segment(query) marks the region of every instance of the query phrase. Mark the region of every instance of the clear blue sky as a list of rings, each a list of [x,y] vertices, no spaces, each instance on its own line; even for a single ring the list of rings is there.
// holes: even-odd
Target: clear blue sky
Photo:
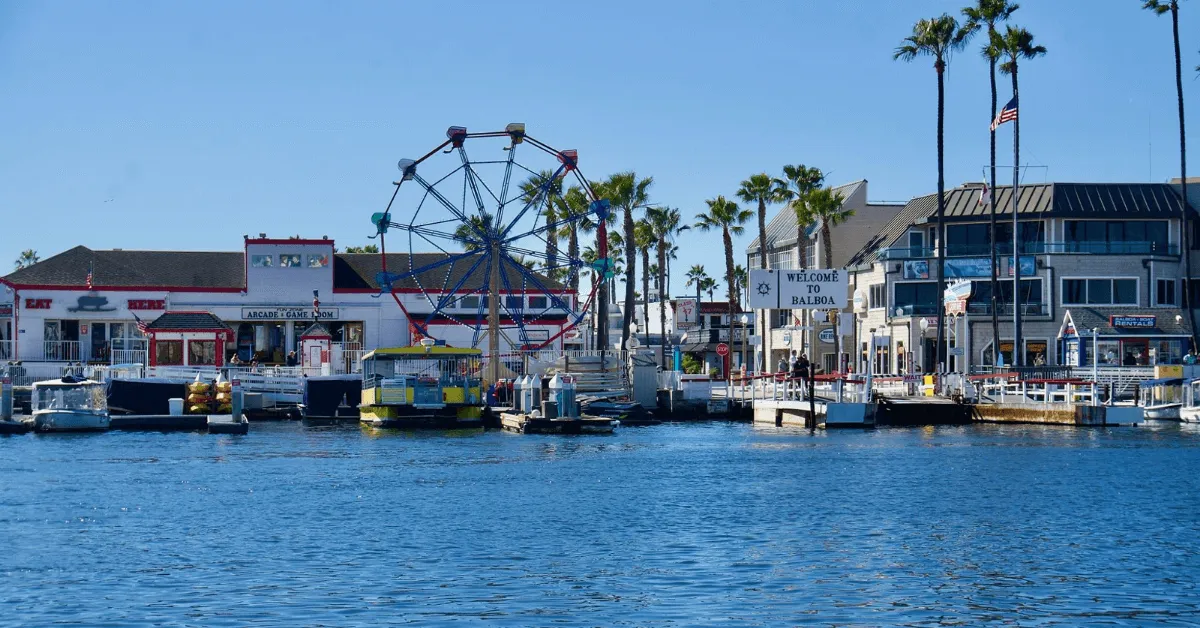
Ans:
[[[365,243],[372,230],[367,218],[386,204],[398,159],[435,146],[452,123],[483,131],[524,120],[531,134],[558,147],[579,149],[583,171],[593,179],[625,168],[656,177],[652,199],[695,215],[707,197],[732,194],[745,176],[795,162],[822,167],[833,185],[866,177],[872,199],[901,201],[935,191],[935,75],[928,59],[909,64],[893,62],[890,54],[918,18],[956,10],[967,2],[644,2],[508,2],[0,2],[0,260],[6,273],[20,250],[34,247],[45,257],[80,243],[95,248],[237,250],[243,233],[330,235],[342,246]],[[1140,0],[1026,1],[1013,22],[1031,30],[1050,54],[1022,67],[1022,162],[1047,166],[1050,181],[1163,181],[1178,174],[1177,126],[1169,19],[1140,10]],[[989,92],[978,42],[952,60],[947,85],[946,178],[948,187],[979,178],[987,157]],[[1200,129],[1200,83],[1191,69],[1200,63],[1200,3],[1184,3],[1182,22],[1190,129]],[[719,234],[688,234],[676,276],[694,262],[723,274]],[[1011,163],[1010,130],[1000,133],[1000,163]],[[1200,173],[1200,144],[1196,144],[1193,172]],[[1042,181],[1043,170],[1031,170],[1026,180]]]

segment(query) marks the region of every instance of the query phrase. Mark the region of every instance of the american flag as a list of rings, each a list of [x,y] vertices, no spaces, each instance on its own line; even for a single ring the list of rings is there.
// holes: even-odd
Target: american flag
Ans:
[[[144,335],[147,333],[148,323],[139,318],[136,313],[133,313],[136,322],[136,326],[139,332]]]
[[[94,273],[93,270],[93,266],[90,262],[86,279],[86,286],[89,291],[93,288]]]
[[[1018,116],[1018,99],[1015,95],[997,115],[991,124],[991,130],[995,131],[1000,124],[1016,120]]]
[[[989,204],[991,195],[990,190],[986,181],[984,181],[980,196],[978,200],[977,205],[985,205]]]
[[[314,290],[313,307],[313,315],[314,321],[319,320],[320,308],[320,304],[318,295],[318,291]]]

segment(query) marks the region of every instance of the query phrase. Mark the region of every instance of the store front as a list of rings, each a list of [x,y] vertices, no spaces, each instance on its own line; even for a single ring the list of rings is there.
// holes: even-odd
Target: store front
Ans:
[[[1090,366],[1094,363],[1099,366],[1147,366],[1180,364],[1190,345],[1190,334],[1186,333],[1186,320],[1179,316],[1174,317],[1174,325],[1161,321],[1159,314],[1110,315],[1107,321],[1091,316],[1080,317],[1078,312],[1074,315],[1067,310],[1058,337],[1060,352],[1064,364],[1072,366]],[[1086,318],[1089,322],[1077,322],[1076,318]],[[1165,310],[1163,315],[1174,314],[1169,310]]]

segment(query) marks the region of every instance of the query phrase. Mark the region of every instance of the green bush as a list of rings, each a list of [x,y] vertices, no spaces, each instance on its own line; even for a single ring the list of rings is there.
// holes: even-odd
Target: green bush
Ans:
[[[704,364],[697,358],[695,354],[689,353],[683,355],[681,362],[685,374],[697,374],[701,373]]]

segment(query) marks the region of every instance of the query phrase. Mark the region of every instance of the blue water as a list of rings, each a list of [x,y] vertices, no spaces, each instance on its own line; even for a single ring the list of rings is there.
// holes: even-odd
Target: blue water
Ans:
[[[295,424],[254,424],[249,437],[117,432],[91,435],[32,435],[0,439],[0,625],[374,626],[406,623],[535,626],[764,626],[807,624],[1186,624],[1200,621],[1200,431],[1175,426],[1109,429],[982,427],[810,432],[714,423],[621,429],[616,436],[548,437],[499,433],[370,435],[355,427],[314,429]]]

